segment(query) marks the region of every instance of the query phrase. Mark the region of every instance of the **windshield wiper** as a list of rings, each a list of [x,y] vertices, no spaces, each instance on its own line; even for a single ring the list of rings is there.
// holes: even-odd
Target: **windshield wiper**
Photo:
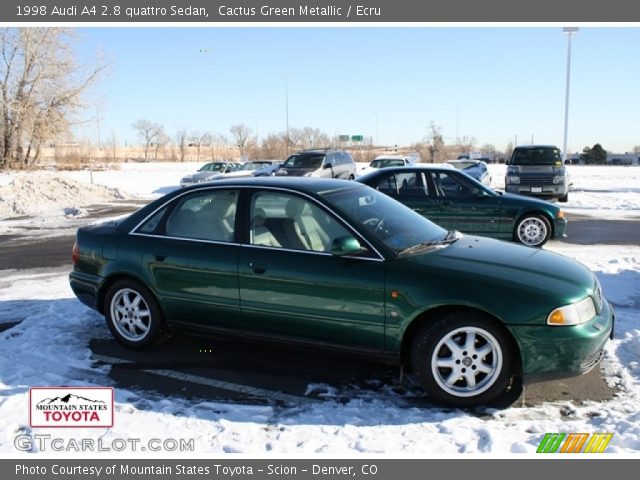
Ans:
[[[433,247],[440,247],[454,242],[458,240],[461,236],[458,231],[454,230],[450,230],[442,239],[433,241],[428,241],[417,244],[406,248],[402,250],[397,253],[398,257],[404,256]]]

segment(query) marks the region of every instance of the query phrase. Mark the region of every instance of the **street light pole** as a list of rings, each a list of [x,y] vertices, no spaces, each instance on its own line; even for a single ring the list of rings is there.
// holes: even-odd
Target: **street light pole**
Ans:
[[[570,81],[571,59],[571,42],[573,34],[579,31],[579,27],[564,27],[563,32],[567,34],[568,43],[567,44],[567,58],[566,79],[565,102],[564,134],[562,154],[563,154],[563,160],[567,160],[567,150],[568,128],[569,103],[570,91]]]

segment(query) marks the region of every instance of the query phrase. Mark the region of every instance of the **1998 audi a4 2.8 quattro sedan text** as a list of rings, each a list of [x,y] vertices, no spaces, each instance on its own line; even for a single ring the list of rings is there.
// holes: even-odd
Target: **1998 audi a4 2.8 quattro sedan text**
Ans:
[[[219,334],[233,333],[250,338],[344,350],[411,367],[433,400],[455,406],[485,405],[502,396],[516,380],[585,373],[599,362],[605,343],[612,333],[614,316],[595,275],[580,263],[551,252],[445,230],[391,198],[367,186],[337,179],[263,178],[229,180],[177,190],[153,202],[123,220],[79,229],[72,255],[74,267],[69,280],[78,299],[103,314],[114,337],[129,348],[153,346],[169,329]]]

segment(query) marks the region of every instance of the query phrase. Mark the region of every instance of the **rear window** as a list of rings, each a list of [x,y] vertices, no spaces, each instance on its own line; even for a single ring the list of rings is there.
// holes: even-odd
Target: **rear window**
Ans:
[[[518,149],[514,150],[510,163],[513,165],[562,165],[561,155],[559,149],[555,148],[528,148],[526,149]]]
[[[325,154],[296,154],[289,157],[283,165],[284,168],[293,168],[318,169],[322,164]]]

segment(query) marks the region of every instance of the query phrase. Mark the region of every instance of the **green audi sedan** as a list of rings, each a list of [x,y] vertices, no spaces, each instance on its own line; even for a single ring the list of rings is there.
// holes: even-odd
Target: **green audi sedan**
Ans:
[[[614,311],[604,298],[595,274],[579,263],[548,251],[445,230],[381,192],[358,183],[329,179],[261,177],[229,180],[177,190],[145,206],[122,221],[79,228],[72,254],[71,288],[80,300],[103,314],[114,337],[128,348],[151,347],[171,329],[217,335],[233,334],[258,340],[344,350],[412,368],[433,401],[458,407],[492,403],[524,379],[582,374],[598,364],[606,341],[613,333]]]
[[[546,243],[550,238],[560,238],[565,236],[567,222],[561,209],[555,204],[542,200],[517,194],[496,192],[462,171],[445,167],[433,166],[388,167],[357,178],[357,180],[388,195],[406,205],[446,229],[455,229],[467,233],[514,241],[530,246],[539,247]]]

